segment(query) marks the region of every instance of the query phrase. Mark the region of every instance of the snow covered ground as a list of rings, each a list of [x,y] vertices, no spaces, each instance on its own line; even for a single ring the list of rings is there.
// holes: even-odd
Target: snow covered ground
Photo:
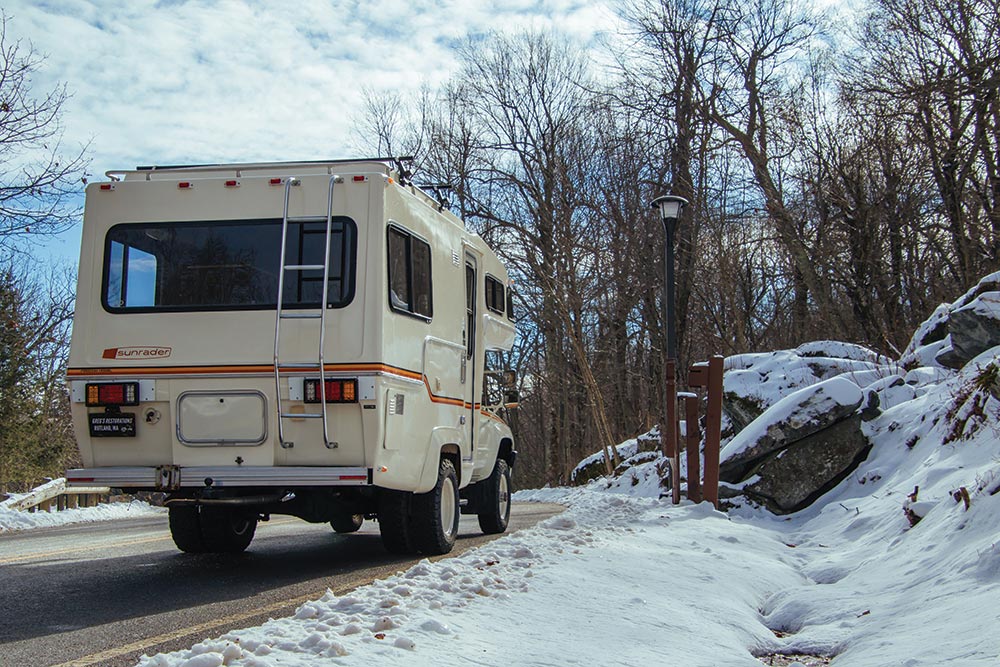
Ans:
[[[28,512],[12,510],[0,503],[0,532],[28,530],[36,528],[87,522],[106,521],[119,519],[161,515],[167,511],[163,508],[155,507],[141,501],[102,504],[94,507],[69,509],[58,511],[48,511]],[[16,500],[18,495],[11,498]]]

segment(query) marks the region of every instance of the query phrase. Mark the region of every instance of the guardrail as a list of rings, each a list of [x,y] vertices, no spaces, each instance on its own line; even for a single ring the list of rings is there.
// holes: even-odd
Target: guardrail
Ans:
[[[33,512],[40,510],[44,511],[61,510],[71,508],[93,506],[106,501],[110,498],[110,487],[79,487],[67,488],[65,479],[57,479],[37,487],[27,494],[21,497],[9,499],[0,503],[2,507],[13,510]]]

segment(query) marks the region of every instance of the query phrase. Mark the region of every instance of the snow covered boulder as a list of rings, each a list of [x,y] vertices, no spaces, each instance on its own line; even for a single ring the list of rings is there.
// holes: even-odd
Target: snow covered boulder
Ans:
[[[861,429],[861,414],[855,414],[826,428],[799,440],[787,448],[768,456],[755,468],[753,481],[743,486],[743,495],[761,504],[775,514],[787,514],[804,508],[845,479],[865,458],[872,447]]]
[[[846,377],[861,387],[888,374],[887,368],[891,361],[862,346],[834,341],[818,341],[804,344],[795,349],[766,353],[736,355],[725,359],[724,396],[724,410],[735,432],[740,432],[783,397],[792,392],[838,376]]]
[[[864,396],[857,384],[844,377],[835,377],[828,380],[799,389],[778,401],[734,437],[721,452],[720,478],[725,482],[734,483],[744,480],[763,459],[774,452],[778,452],[853,415],[862,404]]]
[[[952,311],[948,321],[949,340],[950,345],[943,348],[936,356],[937,362],[952,369],[961,369],[970,360],[987,350],[1000,344],[1000,291],[988,291],[977,296],[967,304]]]

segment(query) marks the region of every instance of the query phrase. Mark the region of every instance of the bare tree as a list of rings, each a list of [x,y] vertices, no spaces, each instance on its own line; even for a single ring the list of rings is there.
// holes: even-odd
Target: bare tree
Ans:
[[[10,37],[8,31],[10,20],[4,14],[0,19],[0,250],[10,251],[19,239],[32,235],[59,233],[76,222],[79,212],[73,200],[78,191],[78,184],[87,163],[82,149],[64,156],[62,142],[62,111],[68,95],[64,85],[39,95],[32,90],[32,75],[39,70],[44,60],[30,44]]]
[[[72,277],[53,272],[39,271],[37,263],[22,256],[9,260],[0,270],[0,490],[23,490],[40,481],[43,476],[60,474],[75,453],[75,444],[70,427],[68,396],[64,380],[73,298],[71,291]]]
[[[929,176],[937,191],[940,214],[946,222],[952,275],[959,285],[971,284],[985,271],[996,268],[1000,259],[1000,126],[1000,3],[996,0],[875,0],[863,34],[866,57],[857,59],[846,82],[855,99],[875,98],[880,104],[868,104],[868,110],[906,129],[909,141],[925,150],[929,163]]]

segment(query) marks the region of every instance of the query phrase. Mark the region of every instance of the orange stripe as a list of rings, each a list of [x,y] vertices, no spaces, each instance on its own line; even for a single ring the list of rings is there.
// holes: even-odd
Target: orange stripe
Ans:
[[[180,375],[203,374],[227,374],[274,373],[274,365],[229,365],[227,366],[185,366],[94,368],[72,368],[67,370],[67,377],[111,376],[118,375],[132,376],[139,375],[160,375],[175,374]],[[360,364],[328,364],[323,367],[325,372],[387,372],[420,381],[423,376],[419,373],[385,364],[370,363]],[[304,373],[300,370],[282,372],[283,374]]]
[[[274,365],[230,365],[228,366],[173,366],[151,367],[89,368],[72,368],[67,370],[67,377],[86,377],[135,376],[232,374],[230,375],[274,373]],[[324,372],[378,372],[396,375],[409,379],[422,381],[432,402],[463,407],[470,410],[478,408],[478,404],[474,404],[462,399],[438,396],[432,392],[427,377],[420,373],[386,364],[372,363],[357,363],[353,364],[324,364]],[[304,374],[301,370],[285,372],[288,374],[293,373]]]
[[[506,425],[505,421],[494,414],[485,410],[480,410],[480,414],[483,415],[500,423]]]

